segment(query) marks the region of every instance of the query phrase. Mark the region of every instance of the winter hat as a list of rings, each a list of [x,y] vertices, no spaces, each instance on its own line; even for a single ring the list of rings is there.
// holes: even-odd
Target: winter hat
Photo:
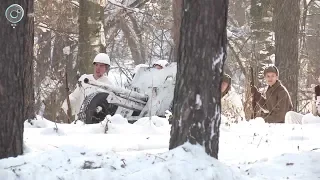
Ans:
[[[223,91],[221,96],[223,97],[230,91],[231,87],[231,77],[227,74],[223,74],[222,81],[223,82],[229,83],[228,84],[228,86],[224,92]]]
[[[222,82],[227,82],[225,83],[231,84],[231,77],[227,74],[224,73],[222,78]]]
[[[279,71],[277,67],[273,65],[269,66],[264,69],[264,75],[265,77],[266,73],[271,73],[269,72],[275,73],[278,77],[279,75]]]
[[[165,67],[169,64],[168,61],[164,60],[159,60],[155,61],[152,65],[153,66],[158,65],[162,67]]]

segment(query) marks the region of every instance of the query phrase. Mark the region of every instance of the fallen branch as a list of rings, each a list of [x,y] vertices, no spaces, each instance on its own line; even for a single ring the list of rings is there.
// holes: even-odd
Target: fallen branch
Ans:
[[[127,166],[125,162],[125,159],[121,159],[121,161],[124,163],[120,166],[123,168],[125,168]]]
[[[114,2],[113,0],[109,0],[108,2],[113,5],[119,7],[120,7],[131,12],[141,13],[142,14],[147,15],[151,17],[153,16],[149,14],[144,12],[144,11],[141,10],[137,8],[134,8],[128,7],[120,3]]]
[[[304,110],[307,105],[311,103],[309,102],[308,102],[297,112],[299,113],[303,110]]]
[[[154,154],[149,154],[149,153],[146,155],[151,155],[155,157],[154,161],[155,161],[157,158],[162,160],[165,161],[167,160],[163,158]],[[153,163],[154,163],[155,162],[153,162]]]
[[[238,54],[228,41],[228,46],[234,55],[236,59],[236,61],[237,61],[239,65],[241,70],[245,77],[247,77],[247,75],[244,65],[242,63],[240,58]]]
[[[11,166],[10,166],[3,169],[7,169],[19,167],[27,164],[25,161],[23,164],[22,164]]]
[[[313,151],[320,150],[320,148],[314,148],[309,151]]]

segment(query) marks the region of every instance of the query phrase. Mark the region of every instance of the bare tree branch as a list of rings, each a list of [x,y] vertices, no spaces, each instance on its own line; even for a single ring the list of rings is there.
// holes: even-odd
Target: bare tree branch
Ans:
[[[245,68],[242,63],[240,58],[239,55],[232,46],[229,41],[227,42],[228,46],[234,55],[238,64],[239,64],[241,70],[245,77],[247,77],[247,74]]]

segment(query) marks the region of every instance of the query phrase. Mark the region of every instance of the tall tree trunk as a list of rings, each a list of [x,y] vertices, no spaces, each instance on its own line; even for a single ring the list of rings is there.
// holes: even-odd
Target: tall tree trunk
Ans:
[[[307,16],[307,20],[306,25],[307,23],[306,32],[306,49],[308,56],[309,62],[308,64],[310,71],[308,74],[310,82],[310,84],[317,84],[318,82],[317,80],[320,74],[320,65],[319,61],[320,53],[320,26],[319,22],[320,16],[320,8],[315,5],[317,3],[309,1],[311,2],[308,3],[311,3],[308,9],[308,13],[307,12],[306,10],[305,14],[310,14],[308,15],[310,16],[305,15]]]
[[[38,38],[37,42],[35,42],[39,48],[38,49],[35,55],[35,59],[34,61],[35,67],[35,71],[34,86],[36,94],[35,101],[35,111],[39,110],[42,104],[41,93],[41,84],[43,79],[49,71],[49,67],[48,64],[51,60],[51,31],[45,31],[47,32],[39,31],[38,34],[35,34]],[[37,32],[35,29],[35,33]]]
[[[246,18],[245,16],[246,10],[246,6],[244,4],[244,0],[236,0],[235,3],[235,8],[234,12],[235,14],[235,18],[237,21],[239,26],[243,26],[245,23]]]
[[[170,144],[169,149],[172,149],[183,144],[188,141],[192,144],[198,143],[203,146],[208,154],[213,157],[218,158],[219,133],[219,129],[221,118],[221,80],[226,54],[226,50],[227,38],[226,29],[228,6],[228,0],[184,0],[182,8],[182,19],[180,31],[180,39],[177,57],[178,68],[177,71],[177,80],[174,95],[173,122],[171,132]]]
[[[103,31],[104,14],[103,7],[100,3],[104,0],[80,0],[79,3],[80,4],[79,11],[79,64],[80,62],[79,70],[81,74],[88,73],[92,73],[93,68],[92,63],[93,59],[95,55],[101,52],[105,52],[105,44],[102,40],[105,36]]]
[[[275,65],[279,68],[280,74],[280,79],[287,88],[289,92],[293,102],[294,110],[297,110],[298,100],[297,102],[298,86],[299,64],[298,53],[299,55],[299,41],[298,36],[299,30],[300,8],[300,0],[277,0],[274,4],[274,18],[275,44],[276,48],[275,57]]]
[[[135,65],[142,64],[145,62],[142,57],[140,51],[140,47],[139,49],[138,44],[137,42],[134,34],[130,29],[130,28],[127,23],[125,19],[124,18],[120,18],[120,23],[119,21],[120,27],[121,29],[126,39],[127,39],[129,48],[131,52],[131,55]]]
[[[34,117],[34,109],[33,70],[33,44],[34,40],[33,23],[34,22],[33,17],[29,15],[33,13],[33,0],[17,0],[16,3],[22,6],[25,12],[25,15],[21,21],[17,24],[15,28],[12,28],[10,23],[3,14],[0,17],[0,21],[2,25],[0,29],[0,47],[1,51],[0,56],[0,72],[1,76],[0,83],[0,154],[0,159],[10,157],[15,157],[23,153],[23,126],[24,120]],[[0,12],[5,12],[6,8],[8,7],[13,3],[10,1],[0,1]]]
[[[251,22],[252,40],[253,46],[252,48],[253,52],[252,61],[250,64],[254,67],[255,77],[257,77],[256,81],[263,78],[262,67],[266,65],[272,63],[270,56],[274,54],[274,49],[272,38],[273,29],[272,22],[272,8],[271,0],[262,0],[264,1],[256,0],[251,0],[251,9],[250,7]]]
[[[184,0],[174,0],[172,1],[173,19],[173,26],[172,31],[173,37],[172,35],[174,42],[174,51],[173,49],[174,56],[173,61],[176,61],[177,54],[178,50],[180,34],[181,18],[181,11],[182,1]]]
[[[139,50],[141,58],[141,63],[145,63],[146,61],[146,49],[145,44],[143,40],[143,33],[141,29],[138,25],[138,20],[137,22],[136,16],[135,18],[132,14],[128,14],[128,18],[129,16],[131,23],[132,21],[132,26],[135,33],[138,39],[139,46]]]

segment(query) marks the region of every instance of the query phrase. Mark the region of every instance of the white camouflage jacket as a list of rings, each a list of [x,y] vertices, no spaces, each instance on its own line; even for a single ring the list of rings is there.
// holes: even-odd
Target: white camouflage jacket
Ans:
[[[231,89],[221,100],[222,111],[221,109],[221,111],[223,115],[227,117],[232,121],[234,122],[237,121],[245,120],[245,115],[244,110],[240,96],[235,92]]]

